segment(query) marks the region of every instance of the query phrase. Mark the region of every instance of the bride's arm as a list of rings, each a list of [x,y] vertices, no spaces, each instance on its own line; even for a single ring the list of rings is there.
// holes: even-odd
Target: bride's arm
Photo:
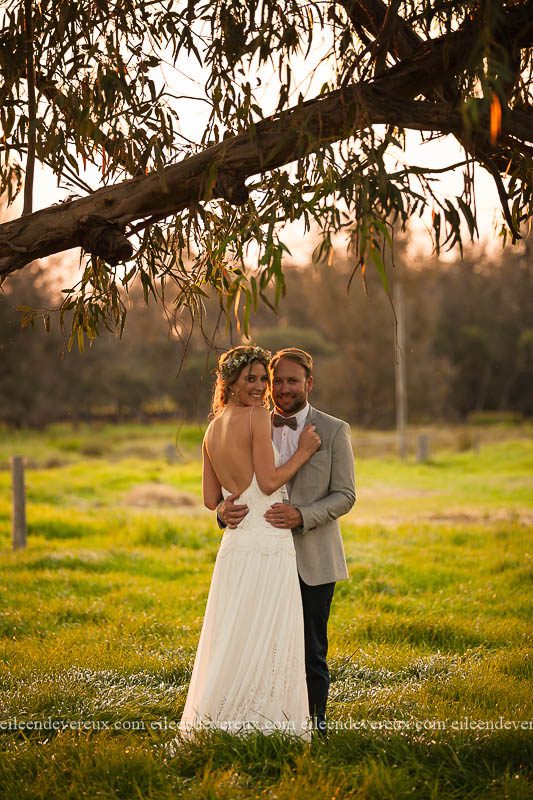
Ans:
[[[223,497],[220,482],[217,477],[210,460],[207,452],[204,439],[202,447],[202,489],[204,505],[210,510],[215,510]]]
[[[270,495],[294,476],[320,446],[320,439],[314,430],[314,426],[308,425],[301,434],[297,450],[285,464],[279,467],[275,466],[274,452],[272,444],[271,423],[270,413],[264,408],[256,408],[251,416],[253,466],[258,485],[265,494]]]

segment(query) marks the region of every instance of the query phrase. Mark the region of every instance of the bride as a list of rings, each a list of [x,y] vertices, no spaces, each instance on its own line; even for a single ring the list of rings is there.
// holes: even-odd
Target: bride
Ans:
[[[238,494],[250,511],[238,527],[224,532],[216,559],[201,633],[185,707],[178,729],[184,735],[202,727],[218,728],[234,732],[283,730],[309,739],[311,734],[305,671],[303,614],[292,532],[272,527],[264,518],[267,508],[287,497],[284,485],[321,445],[313,425],[308,425],[301,434],[297,451],[284,466],[278,466],[271,438],[271,420],[268,408],[270,379],[268,369],[270,353],[258,347],[238,346],[223,354],[219,359],[213,403],[213,418],[206,431],[203,443],[203,500],[208,509],[215,510],[221,500],[231,494]]]

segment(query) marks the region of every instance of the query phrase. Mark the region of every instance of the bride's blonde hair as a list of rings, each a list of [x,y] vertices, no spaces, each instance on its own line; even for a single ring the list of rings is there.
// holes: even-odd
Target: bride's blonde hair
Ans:
[[[213,392],[212,413],[215,416],[221,412],[228,402],[230,388],[238,379],[244,367],[249,366],[250,370],[254,363],[258,362],[264,365],[267,375],[268,385],[270,389],[270,376],[269,367],[271,356],[271,352],[257,346],[237,346],[224,353],[219,357],[216,373],[217,377]],[[264,398],[264,405],[268,407],[271,392],[267,391]]]

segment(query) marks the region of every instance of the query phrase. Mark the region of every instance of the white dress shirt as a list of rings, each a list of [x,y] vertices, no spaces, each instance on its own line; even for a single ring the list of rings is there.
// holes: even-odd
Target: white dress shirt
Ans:
[[[304,427],[305,421],[309,412],[309,404],[307,403],[300,411],[293,415],[296,418],[297,424],[296,430],[285,425],[281,427],[273,427],[273,435],[272,433],[273,442],[280,455],[280,463],[284,465],[297,450],[300,435]]]

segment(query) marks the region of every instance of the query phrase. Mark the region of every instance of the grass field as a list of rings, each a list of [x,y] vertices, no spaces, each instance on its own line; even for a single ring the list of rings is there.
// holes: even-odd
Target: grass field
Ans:
[[[466,431],[434,431],[432,461],[423,465],[394,459],[390,435],[353,432],[357,458],[358,503],[342,524],[351,579],[337,584],[330,624],[330,665],[332,674],[329,739],[306,744],[280,735],[239,737],[207,732],[170,758],[160,746],[172,738],[183,707],[220,535],[211,515],[200,507],[198,450],[202,429],[183,425],[175,452],[175,426],[129,426],[72,429],[58,426],[41,433],[0,433],[0,724],[13,729],[0,731],[0,796],[23,798],[303,798],[398,800],[405,798],[530,798],[533,755],[530,630],[531,624],[533,441],[527,428],[483,432],[478,452],[466,448],[473,440]],[[24,551],[10,552],[10,456],[17,452],[27,457],[28,545]]]

